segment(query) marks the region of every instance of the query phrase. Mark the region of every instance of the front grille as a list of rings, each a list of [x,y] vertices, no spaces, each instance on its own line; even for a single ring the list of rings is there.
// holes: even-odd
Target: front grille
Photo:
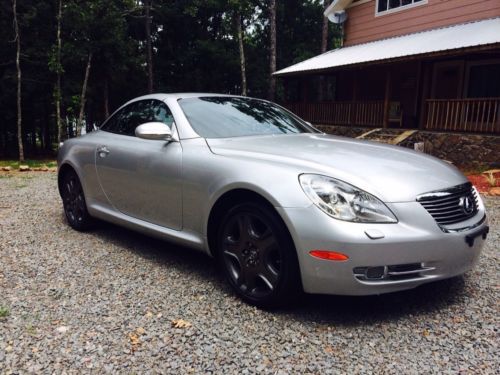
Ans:
[[[436,221],[440,225],[450,225],[464,221],[476,215],[478,211],[478,199],[477,194],[471,183],[467,183],[446,190],[427,193],[419,196],[417,200]]]

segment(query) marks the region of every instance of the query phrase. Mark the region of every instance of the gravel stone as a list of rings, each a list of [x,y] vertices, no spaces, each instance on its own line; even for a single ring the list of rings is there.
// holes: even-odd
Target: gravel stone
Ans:
[[[263,311],[247,305],[236,298],[217,272],[214,261],[207,256],[121,228],[103,222],[87,234],[76,232],[66,224],[57,190],[56,173],[0,173],[0,306],[9,309],[9,316],[0,319],[0,374],[21,373],[166,373],[283,374],[390,373],[434,373],[495,374],[500,367],[499,352],[499,292],[500,198],[485,198],[491,230],[478,266],[464,276],[423,286],[414,290],[393,294],[368,297],[304,296],[298,305],[275,311]],[[171,321],[181,319],[190,323],[190,327],[174,328]]]

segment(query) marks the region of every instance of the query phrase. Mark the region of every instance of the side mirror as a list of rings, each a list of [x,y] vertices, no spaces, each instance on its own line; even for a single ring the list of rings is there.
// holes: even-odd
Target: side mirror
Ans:
[[[159,122],[149,122],[139,125],[135,130],[135,135],[140,138],[144,139],[153,140],[161,140],[169,142],[172,140],[172,133],[170,129],[166,124]]]

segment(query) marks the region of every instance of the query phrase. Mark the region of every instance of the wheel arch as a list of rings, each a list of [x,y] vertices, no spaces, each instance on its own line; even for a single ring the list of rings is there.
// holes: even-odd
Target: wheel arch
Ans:
[[[214,257],[217,255],[215,250],[216,246],[216,235],[219,223],[227,209],[228,209],[236,204],[246,202],[257,202],[262,204],[273,210],[282,222],[287,231],[293,243],[293,239],[287,225],[271,201],[271,200],[259,193],[247,188],[235,188],[224,193],[216,200],[211,209],[207,221],[206,230],[208,249],[209,253]]]
[[[82,189],[84,188],[81,177],[78,172],[76,167],[69,162],[64,162],[58,169],[58,189],[60,196],[61,194],[61,186],[63,177],[69,172],[73,172],[75,173],[82,184]]]

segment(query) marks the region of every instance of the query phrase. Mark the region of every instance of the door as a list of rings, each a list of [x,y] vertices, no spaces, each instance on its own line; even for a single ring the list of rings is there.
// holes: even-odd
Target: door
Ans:
[[[135,128],[144,123],[153,121],[164,122],[165,126],[174,127],[172,114],[166,104],[157,100],[142,100],[130,104],[111,117],[102,127],[102,143],[96,147],[96,167],[99,181],[104,192],[111,205],[124,214],[155,224],[177,230],[182,229],[182,185],[181,181],[182,151],[180,143],[175,141],[170,142],[142,139],[135,136]]]
[[[453,99],[460,98],[462,89],[464,65],[463,61],[449,61],[447,62],[434,63],[434,66],[432,92],[432,99]]]

